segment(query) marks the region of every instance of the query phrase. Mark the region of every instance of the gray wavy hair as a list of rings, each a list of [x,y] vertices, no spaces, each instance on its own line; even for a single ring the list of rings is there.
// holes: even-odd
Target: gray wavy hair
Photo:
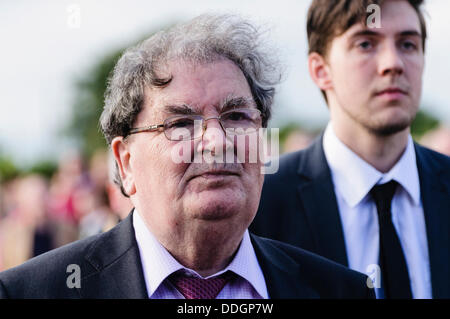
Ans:
[[[115,136],[127,136],[141,110],[145,87],[164,87],[170,83],[171,77],[163,77],[159,74],[163,68],[169,61],[180,60],[190,61],[196,63],[209,63],[225,58],[236,64],[243,73],[248,82],[255,104],[262,114],[262,126],[266,127],[271,115],[271,109],[275,92],[275,86],[280,82],[282,75],[280,64],[273,49],[267,46],[267,42],[263,38],[264,32],[239,16],[230,14],[203,14],[187,22],[157,33],[141,43],[126,50],[118,61],[107,83],[104,108],[100,118],[101,129],[109,145]],[[126,196],[119,177],[116,173],[116,181]]]

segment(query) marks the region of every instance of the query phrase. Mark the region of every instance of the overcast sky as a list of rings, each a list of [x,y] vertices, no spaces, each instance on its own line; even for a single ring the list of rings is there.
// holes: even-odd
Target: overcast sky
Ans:
[[[306,66],[307,47],[306,42],[305,19],[310,0],[190,0],[129,0],[125,1],[95,0],[75,1],[47,0],[35,1],[13,0],[7,1],[1,0],[0,5],[0,38],[2,42],[0,57],[0,149],[22,165],[29,164],[36,160],[57,157],[67,146],[58,132],[68,122],[73,94],[74,83],[104,56],[138,39],[148,32],[174,21],[185,20],[208,11],[229,11],[241,13],[260,23],[272,26],[272,38],[287,66],[286,79],[280,87],[276,102],[273,125],[277,126],[294,119],[312,126],[324,125],[328,118],[327,109],[318,90],[309,78]],[[426,8],[428,15],[429,40],[427,44],[426,67],[424,79],[423,106],[450,126],[450,91],[448,75],[450,68],[450,23],[447,16],[450,11],[450,0],[428,0]]]

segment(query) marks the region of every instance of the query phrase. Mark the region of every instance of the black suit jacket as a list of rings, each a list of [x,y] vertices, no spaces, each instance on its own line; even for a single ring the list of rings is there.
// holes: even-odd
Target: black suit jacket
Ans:
[[[127,218],[110,231],[70,244],[34,258],[19,266],[0,273],[0,298],[148,298],[138,247],[132,224],[132,213]],[[365,275],[350,270],[326,259],[289,245],[251,235],[251,240],[264,275],[270,298],[374,298],[373,291],[367,288]],[[79,265],[81,272],[81,288],[68,288],[67,279],[71,273],[66,272],[69,264]]]
[[[255,234],[279,240],[308,250],[347,266],[348,262],[346,251],[342,226],[330,170],[323,150],[322,141],[323,136],[319,136],[310,147],[304,150],[284,155],[280,158],[280,164],[279,171],[275,174],[266,176],[263,188],[259,210],[253,223],[249,228]],[[425,217],[431,271],[432,291],[434,298],[450,298],[450,265],[449,261],[450,247],[449,235],[450,231],[450,158],[415,144],[415,149],[420,182],[421,196]]]

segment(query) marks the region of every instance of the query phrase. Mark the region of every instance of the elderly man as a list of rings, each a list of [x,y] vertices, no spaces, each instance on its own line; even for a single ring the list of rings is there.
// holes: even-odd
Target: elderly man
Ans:
[[[130,197],[135,207],[132,213],[111,231],[61,248],[0,275],[0,297],[123,298],[364,298],[373,296],[363,275],[294,247],[250,235],[247,229],[257,210],[264,177],[261,173],[261,160],[250,161],[250,152],[256,148],[248,142],[268,121],[277,78],[276,67],[260,47],[258,30],[235,16],[217,16],[205,15],[165,32],[159,33],[136,47],[127,50],[119,61],[109,82],[101,125],[116,160],[118,171],[118,181],[124,194]],[[239,135],[244,135],[244,143],[238,143]],[[244,152],[243,162],[237,159]]]

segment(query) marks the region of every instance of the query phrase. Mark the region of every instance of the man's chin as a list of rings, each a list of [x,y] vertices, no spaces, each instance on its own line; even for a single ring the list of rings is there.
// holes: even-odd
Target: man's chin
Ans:
[[[400,109],[401,110],[390,110],[390,112],[385,112],[381,118],[375,119],[368,123],[367,123],[366,127],[375,135],[384,137],[393,135],[403,131],[410,127],[411,124],[414,119],[414,115],[406,112]]]
[[[404,121],[406,122],[389,123],[389,124],[374,126],[370,127],[370,129],[375,135],[380,136],[384,136],[384,137],[393,135],[403,131],[409,127],[411,123],[408,121]]]
[[[234,194],[229,190],[211,190],[209,191],[203,191],[189,201],[189,210],[194,218],[206,220],[218,220],[230,218],[241,212],[245,204],[245,203],[240,196],[233,196]]]

